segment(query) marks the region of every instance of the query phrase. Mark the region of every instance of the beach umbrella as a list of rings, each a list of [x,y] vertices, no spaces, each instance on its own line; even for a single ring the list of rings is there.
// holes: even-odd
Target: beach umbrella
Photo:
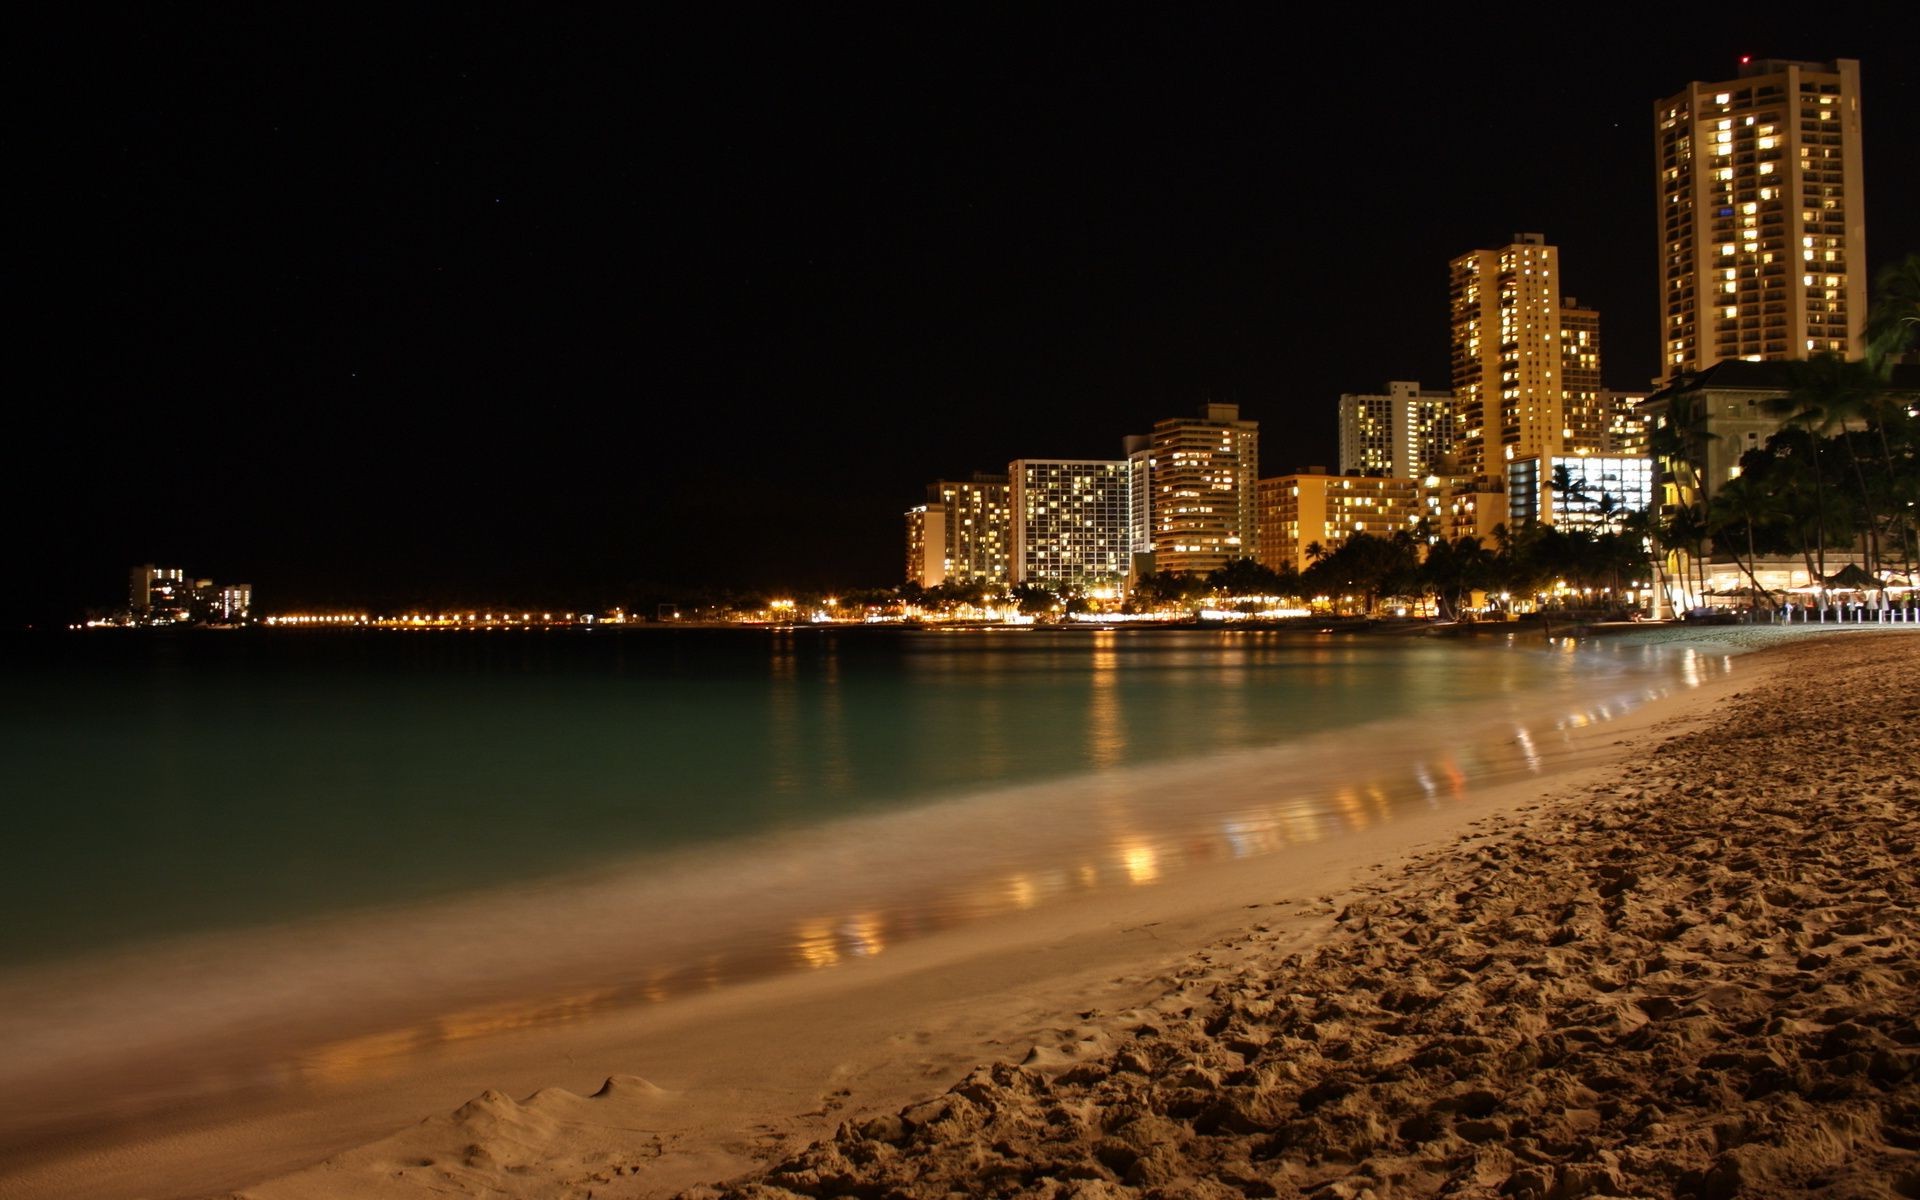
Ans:
[[[1854,563],[1849,563],[1839,571],[1832,575],[1826,577],[1827,585],[1831,588],[1846,590],[1878,589],[1884,585],[1880,579]]]

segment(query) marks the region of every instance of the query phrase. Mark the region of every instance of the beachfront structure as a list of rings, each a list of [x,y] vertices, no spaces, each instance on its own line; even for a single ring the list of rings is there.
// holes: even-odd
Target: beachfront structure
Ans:
[[[214,619],[227,624],[246,620],[251,615],[251,585],[242,583],[220,586],[212,592],[211,609]]]
[[[1449,391],[1423,390],[1418,381],[1390,381],[1384,394],[1342,394],[1339,401],[1339,472],[1377,474],[1409,479],[1421,477],[1440,468],[1453,449],[1454,397]]]
[[[1419,483],[1409,478],[1329,474],[1321,467],[1308,467],[1292,474],[1261,480],[1258,485],[1261,563],[1275,570],[1305,570],[1320,553],[1330,553],[1355,534],[1389,537],[1398,532],[1415,532],[1424,511]]]
[[[1132,471],[1129,460],[1021,459],[1009,464],[1013,582],[1051,587],[1122,590],[1128,581],[1132,558],[1130,534]]]
[[[1620,531],[1628,514],[1646,511],[1652,503],[1655,466],[1651,458],[1596,455],[1559,455],[1548,457],[1529,456],[1509,463],[1506,494],[1508,499],[1507,528],[1516,531],[1531,521],[1563,529],[1599,533]]]
[[[1793,364],[1788,362],[1729,360],[1697,373],[1681,375],[1651,395],[1641,407],[1650,433],[1675,448],[1657,463],[1655,504],[1667,515],[1687,506],[1706,510],[1721,487],[1740,473],[1740,458],[1749,451],[1764,448],[1768,439],[1785,427],[1792,414]],[[1812,584],[1802,556],[1788,555],[1773,559],[1762,557],[1753,569],[1763,586],[1775,590]],[[1715,549],[1701,570],[1707,591],[1736,594],[1751,583],[1727,551]],[[1920,405],[1920,365],[1896,364],[1887,380],[1893,395]]]
[[[1449,265],[1450,334],[1457,470],[1479,478],[1479,491],[1496,492],[1502,485],[1506,464],[1521,456],[1603,451],[1607,420],[1599,405],[1600,377],[1599,313],[1562,296],[1558,252],[1540,233],[1516,233],[1508,245],[1471,251],[1454,258]]]
[[[1421,480],[1419,494],[1428,536],[1454,542],[1464,537],[1475,537],[1488,546],[1493,546],[1507,519],[1507,501],[1503,491],[1485,488],[1478,476],[1454,473],[1431,475]]]
[[[906,537],[904,578],[923,587],[933,586],[939,580],[933,577],[938,568],[930,571],[930,564],[939,563],[944,553],[944,509],[939,505],[927,504],[908,509],[904,515]]]
[[[1003,475],[976,473],[969,481],[941,480],[927,486],[927,503],[905,512],[907,579],[927,588],[950,582],[1006,586],[1010,581],[1011,528],[1008,479]]]
[[[1150,435],[1129,435],[1124,440],[1124,451],[1129,467],[1130,492],[1129,515],[1129,545],[1133,576],[1152,570],[1153,539],[1152,532],[1152,440]]]
[[[175,606],[185,609],[188,591],[183,568],[157,566],[150,563],[129,568],[129,610],[137,617],[144,615],[157,606],[164,607]]]
[[[1860,359],[1868,290],[1862,179],[1860,70],[1852,58],[1820,63],[1770,59],[1742,62],[1733,80],[1692,83],[1654,105],[1662,317],[1661,354],[1664,375],[1704,371],[1725,360],[1765,361],[1804,358],[1825,350]]]
[[[1237,404],[1205,404],[1191,417],[1174,417],[1157,422],[1147,437],[1147,483],[1150,511],[1149,526],[1154,568],[1161,573],[1206,574],[1237,559],[1257,557],[1258,422],[1240,419]]]

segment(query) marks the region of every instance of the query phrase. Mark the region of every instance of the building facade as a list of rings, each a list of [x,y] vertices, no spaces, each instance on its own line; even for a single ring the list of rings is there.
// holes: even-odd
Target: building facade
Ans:
[[[1570,315],[1562,301],[1558,253],[1539,233],[1517,233],[1509,245],[1460,254],[1450,264],[1450,331],[1458,472],[1478,478],[1484,491],[1496,491],[1503,485],[1506,463],[1518,457],[1561,453],[1569,440],[1567,364],[1575,363],[1582,389],[1599,389],[1598,313],[1576,306]],[[1569,319],[1590,335],[1586,344],[1566,333]],[[1597,417],[1592,443],[1598,449]]]
[[[1339,469],[1341,473],[1383,474],[1400,478],[1418,478],[1437,470],[1453,449],[1454,397],[1450,392],[1423,390],[1417,381],[1389,381],[1386,394],[1342,394],[1339,403]]]
[[[1151,543],[1155,570],[1164,573],[1205,574],[1240,558],[1257,557],[1258,422],[1241,420],[1237,404],[1207,404],[1195,416],[1171,418],[1156,423],[1150,436],[1147,460]]]
[[[1009,465],[1013,582],[1053,587],[1124,589],[1131,569],[1131,466],[1128,460],[1056,460],[1022,459]]]
[[[1579,304],[1573,296],[1566,296],[1560,308],[1561,386],[1560,449],[1567,454],[1602,454],[1608,451],[1611,417],[1603,400],[1604,387],[1601,376],[1601,344],[1600,315],[1593,308]]]
[[[1423,513],[1420,485],[1411,479],[1371,476],[1337,475],[1309,471],[1261,480],[1258,484],[1260,562],[1275,570],[1305,570],[1314,560],[1313,547],[1330,553],[1357,533],[1383,537],[1417,529]]]
[[[1543,458],[1532,456],[1516,460],[1508,466],[1508,528],[1516,531],[1531,521],[1564,529],[1597,533],[1621,531],[1628,514],[1646,511],[1652,503],[1656,471],[1652,458],[1598,455],[1560,455]]]
[[[1862,183],[1860,77],[1858,61],[1841,58],[1829,63],[1766,60],[1743,62],[1733,80],[1694,83],[1655,104],[1658,220],[1660,243],[1663,376],[1702,371],[1725,360],[1788,360],[1830,350],[1859,359],[1869,296]]]
[[[1011,527],[1008,479],[1002,475],[976,473],[970,481],[941,480],[927,486],[927,503],[905,512],[907,579],[928,588],[945,582],[978,583],[1004,587],[1011,581]]]
[[[1644,391],[1634,392],[1604,389],[1601,393],[1601,405],[1607,415],[1608,431],[1604,453],[1615,456],[1644,456],[1648,454],[1648,436],[1642,406],[1650,394]]]

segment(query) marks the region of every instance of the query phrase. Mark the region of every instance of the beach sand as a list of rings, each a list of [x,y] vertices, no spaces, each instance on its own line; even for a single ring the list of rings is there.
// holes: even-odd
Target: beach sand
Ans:
[[[876,958],[488,1041],[490,1089],[451,1110],[434,1104],[452,1076],[421,1067],[365,1082],[324,1111],[253,1111],[45,1157],[0,1180],[0,1194],[312,1198],[450,1195],[528,1197],[1296,1196],[1498,1195],[1566,1200],[1587,1196],[1920,1196],[1920,690],[1920,637],[1906,630],[1801,635],[1733,628],[1645,634],[1769,645],[1727,676],[1600,729],[1577,770],[1503,786],[1286,865],[1258,858],[904,944]],[[368,1141],[367,1121],[439,1107],[438,1114]]]

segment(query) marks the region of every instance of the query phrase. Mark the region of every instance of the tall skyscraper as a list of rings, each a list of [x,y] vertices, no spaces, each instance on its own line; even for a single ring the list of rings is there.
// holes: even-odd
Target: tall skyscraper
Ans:
[[[1497,490],[1503,483],[1506,463],[1518,457],[1560,453],[1565,443],[1565,318],[1561,297],[1557,250],[1538,233],[1517,233],[1508,246],[1470,251],[1450,263],[1451,355],[1456,418],[1456,448],[1460,472],[1483,481],[1483,490]]]
[[[1418,381],[1389,381],[1386,394],[1342,394],[1339,404],[1339,469],[1341,473],[1381,474],[1403,479],[1421,478],[1437,469],[1453,449],[1454,433],[1453,395],[1444,391],[1423,391]]]
[[[1602,396],[1600,316],[1595,309],[1579,304],[1575,297],[1565,295],[1561,307],[1561,450],[1570,454],[1600,454],[1607,450],[1612,414],[1605,409]]]
[[[1131,505],[1131,472],[1128,460],[1052,460],[1022,459],[1009,464],[1013,582],[1047,586],[1122,587],[1128,579],[1131,561],[1130,517]]]
[[[1153,561],[1155,571],[1203,575],[1237,559],[1257,557],[1258,422],[1241,420],[1237,404],[1207,404],[1193,417],[1170,418],[1156,423],[1150,435],[1148,462]]]
[[[1661,279],[1663,376],[1702,371],[1723,360],[1789,360],[1829,350],[1860,358],[1869,287],[1863,206],[1859,63],[1847,58],[1824,63],[1772,60],[1741,62],[1734,80],[1691,84],[1655,105]]]
[[[1011,530],[1007,477],[977,472],[970,481],[939,481],[927,486],[928,502],[905,513],[907,578],[929,587],[950,581],[1005,586],[1010,580],[1010,552]]]

